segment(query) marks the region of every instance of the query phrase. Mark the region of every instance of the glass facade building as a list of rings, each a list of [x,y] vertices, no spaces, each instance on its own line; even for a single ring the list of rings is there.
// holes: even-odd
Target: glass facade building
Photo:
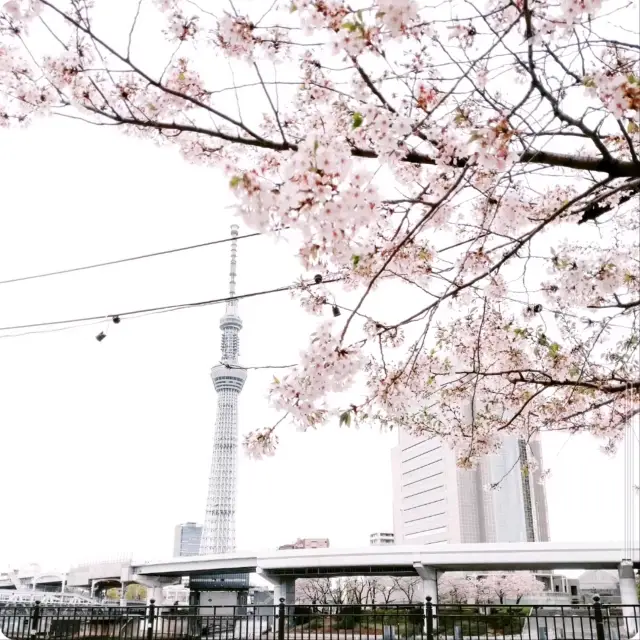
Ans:
[[[194,556],[199,554],[200,545],[202,533],[202,525],[191,522],[180,524],[175,527],[174,542],[174,549],[173,553],[174,557],[187,556]]]
[[[435,438],[415,438],[401,430],[398,444],[392,451],[394,534],[396,544],[477,543],[484,542],[529,542],[549,540],[546,499],[544,487],[540,482],[540,469],[530,472],[526,466],[530,457],[535,457],[541,467],[540,442],[534,441],[527,445],[515,437],[506,437],[499,452],[483,457],[474,469],[466,470],[456,467],[455,454]],[[489,490],[490,485],[497,485],[497,489]]]

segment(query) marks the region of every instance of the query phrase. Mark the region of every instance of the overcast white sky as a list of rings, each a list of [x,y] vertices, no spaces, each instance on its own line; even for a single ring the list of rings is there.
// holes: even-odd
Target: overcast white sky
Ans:
[[[102,344],[93,338],[104,326],[0,340],[0,569],[36,561],[48,569],[130,552],[142,560],[171,555],[174,524],[204,517],[216,396],[208,372],[219,359],[219,305],[114,324]],[[0,280],[227,237],[233,219],[225,180],[214,171],[186,165],[175,152],[75,122],[43,121],[26,131],[0,132],[0,170],[4,187],[0,244]],[[276,458],[262,462],[241,461],[237,544],[240,549],[271,548],[301,536],[327,536],[336,548],[367,544],[370,532],[392,529],[390,451],[395,436],[331,429],[305,435],[289,431]],[[99,314],[220,297],[226,294],[229,244],[78,274],[0,286],[0,326]],[[547,485],[552,539],[556,541],[623,540],[623,457],[604,458],[593,439],[553,436],[544,439],[545,462],[554,472]],[[241,362],[246,366],[295,362],[314,323],[286,293],[242,302]],[[262,237],[240,241],[238,293],[254,291],[290,283],[300,272],[289,246]],[[244,432],[269,423],[275,417],[268,409],[264,392],[272,371],[251,372],[241,397],[240,428]]]

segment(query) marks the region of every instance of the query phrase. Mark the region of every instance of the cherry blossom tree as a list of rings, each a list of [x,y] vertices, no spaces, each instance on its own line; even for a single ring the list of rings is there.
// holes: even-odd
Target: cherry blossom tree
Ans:
[[[438,578],[438,601],[443,604],[463,604],[476,602],[478,598],[478,581],[475,576],[452,572],[447,572]]]
[[[419,578],[401,577],[393,577],[392,589],[400,596],[403,603],[411,604],[417,601],[420,596],[420,591],[421,581]]]
[[[523,596],[535,596],[541,594],[545,589],[543,583],[536,578],[534,574],[527,572],[515,572],[504,574],[490,574],[482,579],[490,602],[497,600],[500,604],[504,604],[506,600],[515,600],[515,604],[519,604]]]
[[[364,605],[397,603],[412,604],[419,599],[419,586],[420,582],[419,578],[401,577],[358,576],[347,578],[313,578],[296,580],[296,598],[299,603],[304,604],[330,605],[339,604]]]
[[[378,604],[387,604],[392,600],[394,595],[403,595],[408,587],[412,596],[415,592],[415,584],[412,588],[402,581],[398,583],[396,579],[372,576],[359,576],[347,578],[313,578],[296,580],[296,598],[299,603],[304,604],[330,605],[347,604],[357,605]]]
[[[496,449],[506,433],[526,440],[540,431],[590,432],[603,438],[606,450],[613,450],[627,422],[640,411],[638,316],[640,310],[638,236],[640,78],[638,72],[637,4],[627,0],[358,0],[286,0],[216,3],[212,9],[191,0],[136,0],[109,20],[102,0],[8,0],[0,10],[0,120],[4,126],[25,126],[39,116],[76,118],[177,149],[187,161],[226,172],[244,224],[256,230],[296,238],[303,275],[296,290],[304,309],[325,316],[296,367],[274,380],[269,391],[271,404],[302,431],[338,418],[342,424],[364,422],[440,438],[456,448],[461,467]],[[246,436],[246,451],[257,456],[274,453],[278,434],[273,424]]]
[[[330,603],[332,586],[329,578],[309,578],[297,580],[295,585],[296,597],[296,601],[302,604],[311,604],[326,605]]]
[[[545,589],[544,584],[531,573],[527,572],[513,572],[504,574],[495,573],[479,576],[454,573],[445,573],[438,580],[438,594],[441,602],[455,604],[487,604],[498,603],[503,604],[507,601],[514,601],[518,605],[523,597],[540,595]]]

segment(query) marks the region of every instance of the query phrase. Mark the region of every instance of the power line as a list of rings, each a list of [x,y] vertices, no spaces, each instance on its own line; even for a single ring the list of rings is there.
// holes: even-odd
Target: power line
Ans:
[[[91,323],[95,321],[106,321],[116,319],[133,319],[150,315],[219,304],[244,299],[288,291],[298,288],[299,284],[295,284],[240,295],[195,302],[161,306],[143,309],[98,315],[79,318],[49,321],[19,325],[0,327],[0,331],[8,331],[50,327],[58,327],[62,325],[72,325],[87,326],[79,323]],[[315,286],[319,284],[326,284],[339,281],[343,278],[336,277],[331,279],[324,279],[320,282],[309,282],[306,286]],[[13,337],[11,336],[0,336],[1,337]],[[45,330],[39,333],[46,333]]]
[[[160,256],[191,250],[224,243],[232,241],[233,239],[240,240],[262,235],[259,231],[235,237],[228,237],[208,242],[182,247],[161,251],[130,257],[77,267],[44,273],[14,278],[0,281],[0,285],[13,283],[37,279],[83,271],[98,268],[145,259]]]
[[[104,324],[105,318],[101,318],[100,320],[91,322],[84,323],[41,330],[25,331],[20,333],[0,335],[0,339],[13,338],[29,335],[35,335],[66,331]]]

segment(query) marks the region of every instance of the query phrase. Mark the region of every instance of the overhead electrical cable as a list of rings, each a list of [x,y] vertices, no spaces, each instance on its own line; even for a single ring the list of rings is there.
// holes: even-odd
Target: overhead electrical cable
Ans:
[[[300,284],[292,284],[266,290],[257,291],[239,295],[194,302],[160,306],[116,313],[112,313],[69,319],[57,320],[0,327],[0,332],[30,329],[42,329],[42,331],[29,331],[24,333],[0,335],[0,338],[18,337],[24,335],[46,333],[64,329],[46,329],[50,327],[63,327],[67,329],[80,328],[102,322],[112,322],[119,323],[121,319],[134,319],[164,313],[225,303],[235,300],[240,300],[289,291],[299,288]],[[314,286],[342,281],[342,277],[336,277],[324,278],[317,276],[314,281],[306,282],[305,286]],[[628,328],[627,326],[612,323],[608,323],[611,327]],[[509,298],[505,298],[511,301],[526,305],[526,302]],[[578,317],[549,309],[549,312]],[[332,309],[335,317],[335,308],[339,309],[338,305],[332,304]],[[592,322],[605,323],[605,319]],[[348,310],[345,306],[341,308]]]
[[[294,284],[271,289],[244,294],[195,302],[161,306],[136,310],[90,316],[79,318],[48,321],[18,325],[0,327],[0,331],[7,331],[51,327],[65,325],[72,325],[87,326],[80,324],[96,321],[105,321],[117,319],[118,323],[122,319],[133,319],[150,315],[219,304],[239,300],[278,293],[297,289],[300,285]],[[320,282],[308,282],[306,286],[314,286],[318,284],[326,284],[339,281],[343,278],[336,277],[331,279],[324,279]]]
[[[264,235],[259,232],[255,232],[235,237],[227,237],[203,243],[135,256],[66,269],[2,280],[0,280],[0,285],[8,284],[72,273],[140,260],[206,247],[229,242],[234,239],[239,240]]]

